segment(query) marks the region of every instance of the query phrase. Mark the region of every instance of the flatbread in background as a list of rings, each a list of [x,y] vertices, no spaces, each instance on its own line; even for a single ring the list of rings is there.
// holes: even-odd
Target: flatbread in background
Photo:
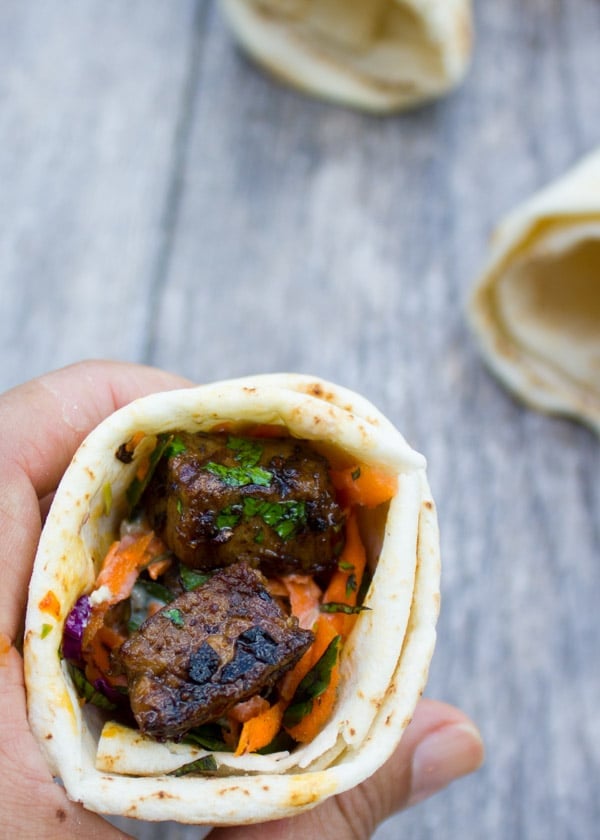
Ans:
[[[531,406],[547,412],[565,414],[581,420],[600,432],[600,150],[588,156],[569,172],[513,211],[500,225],[495,235],[487,265],[475,287],[469,309],[469,316],[486,361],[506,386]]]
[[[280,79],[310,94],[357,108],[380,113],[396,111],[442,95],[462,81],[469,62],[472,40],[471,0],[221,0],[225,15],[238,40],[255,60]]]
[[[423,689],[435,640],[435,626],[439,605],[439,543],[435,510],[425,475],[425,462],[372,404],[346,389],[306,376],[279,374],[236,380],[154,395],[135,401],[105,420],[83,443],[62,480],[44,529],[31,581],[26,622],[25,667],[30,723],[51,767],[63,783],[69,796],[94,811],[143,819],[214,825],[263,821],[293,815],[359,783],[383,764],[397,745]],[[173,430],[204,431],[233,422],[283,424],[292,435],[339,448],[363,464],[383,465],[398,476],[398,491],[383,513],[376,508],[377,538],[369,552],[374,574],[364,604],[370,608],[361,613],[343,648],[340,691],[331,718],[312,742],[275,755],[213,753],[218,769],[210,775],[166,775],[206,754],[189,744],[158,743],[110,720],[110,715],[87,705],[82,707],[67,670],[58,655],[65,618],[78,597],[91,589],[104,553],[114,537],[125,511],[125,492],[137,467],[137,447],[132,463],[123,465],[114,452],[137,431],[152,434]],[[48,602],[57,604],[55,614],[48,611]],[[111,503],[106,503],[108,485]]]

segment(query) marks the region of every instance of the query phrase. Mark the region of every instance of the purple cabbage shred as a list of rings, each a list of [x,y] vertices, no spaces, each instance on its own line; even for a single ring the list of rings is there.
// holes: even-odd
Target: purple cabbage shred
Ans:
[[[83,634],[89,620],[91,613],[91,607],[88,595],[83,595],[77,601],[71,610],[66,620],[63,631],[62,648],[63,656],[69,661],[81,667],[84,665],[82,654],[82,642]]]

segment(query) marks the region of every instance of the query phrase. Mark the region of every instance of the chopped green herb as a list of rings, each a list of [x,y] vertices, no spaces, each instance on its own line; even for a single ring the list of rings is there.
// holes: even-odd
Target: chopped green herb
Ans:
[[[265,535],[263,530],[262,528],[258,530],[254,537],[254,542],[257,544],[262,544],[264,541]]]
[[[176,502],[176,508],[179,515],[181,516],[183,512],[184,506],[182,500],[178,498]]]
[[[40,635],[41,639],[44,639],[50,633],[52,629],[52,625],[45,623],[43,624],[42,625]]]
[[[342,561],[338,563],[338,568],[342,571],[350,571],[350,572],[354,571],[355,567],[353,564],[343,561]]]
[[[186,591],[192,591],[205,583],[209,580],[210,575],[198,572],[180,563],[179,572],[179,576],[183,586]]]
[[[210,461],[204,465],[204,469],[220,478],[226,486],[237,487],[247,486],[253,484],[259,486],[269,486],[273,475],[268,471],[260,467],[248,466],[230,467]]]
[[[371,608],[359,605],[354,606],[342,603],[334,602],[329,602],[320,605],[320,611],[326,613],[342,613],[350,615],[358,614]]]
[[[269,744],[256,751],[262,755],[268,755],[281,752],[291,752],[296,745],[296,741],[284,730],[280,730],[279,732]]]
[[[244,498],[243,515],[247,517],[258,516],[277,533],[282,540],[291,539],[306,523],[306,503],[302,501],[281,501],[271,502],[250,497]]]
[[[341,635],[333,638],[321,657],[300,683],[289,706],[286,710],[283,719],[284,727],[291,727],[296,724],[311,711],[315,699],[325,692],[330,682],[332,670],[336,663],[338,658],[341,640]]]
[[[168,774],[175,777],[198,773],[199,774],[213,773],[218,770],[218,766],[213,755],[208,755],[201,758],[183,765],[175,770]]]
[[[303,500],[299,501],[280,501],[270,502],[266,500],[252,497],[246,497],[241,505],[237,504],[229,506],[220,511],[216,518],[216,524],[219,529],[232,528],[239,524],[242,517],[246,518],[259,517],[270,527],[275,531],[282,540],[287,540],[296,535],[301,528],[305,526],[307,521],[306,504]],[[255,542],[259,543],[264,540],[264,534],[260,530],[255,537]]]
[[[367,567],[364,569],[357,597],[357,603],[362,604],[366,597],[369,590],[372,578],[372,575],[367,565]]]
[[[357,581],[355,573],[351,573],[348,578],[346,584],[345,591],[346,597],[348,597],[357,590]]]
[[[183,614],[180,609],[175,608],[163,611],[163,615],[167,618],[176,626],[180,627],[184,626],[184,619]]]
[[[257,465],[263,452],[263,448],[259,442],[255,440],[245,438],[241,438],[230,435],[227,442],[227,447],[236,453],[235,458],[243,467],[253,467]]]
[[[175,597],[171,590],[156,581],[150,580],[143,577],[139,577],[134,586],[134,590],[142,589],[146,595],[156,600],[161,601],[165,604],[170,603]]]
[[[234,528],[240,521],[242,513],[242,509],[240,505],[231,505],[219,512],[216,518],[216,524],[219,529]]]
[[[358,466],[351,474],[352,480],[355,481],[359,479],[361,474],[361,470]]]
[[[157,582],[148,579],[144,577],[139,577],[134,586],[130,598],[130,617],[127,625],[130,632],[136,631],[149,616],[150,612],[150,606],[157,603],[163,606],[171,602],[175,596],[168,588]]]
[[[126,496],[131,513],[139,503],[143,493],[147,486],[158,464],[169,444],[171,439],[171,435],[159,435],[157,439],[157,443],[150,455],[150,459],[148,468],[143,478],[139,479],[136,475],[126,491]]]
[[[231,752],[231,748],[227,746],[222,736],[222,730],[219,724],[205,724],[194,728],[188,731],[183,740],[186,743],[197,745],[209,750],[216,751],[224,751]]]
[[[186,451],[187,448],[181,439],[177,437],[173,437],[170,442],[166,448],[164,453],[165,457],[169,458],[180,454]]]
[[[76,689],[78,693],[85,701],[103,709],[110,711],[116,709],[116,704],[112,702],[96,689],[86,678],[81,670],[72,664],[68,664],[68,669]]]

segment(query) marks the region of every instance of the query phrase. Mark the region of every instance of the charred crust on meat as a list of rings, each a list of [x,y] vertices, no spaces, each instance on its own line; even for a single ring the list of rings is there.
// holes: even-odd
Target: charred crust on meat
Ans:
[[[189,729],[220,718],[236,704],[256,694],[269,692],[282,675],[294,665],[314,641],[312,632],[299,628],[296,619],[286,615],[266,590],[260,572],[240,562],[218,571],[202,586],[180,595],[166,607],[147,619],[119,649],[116,663],[126,674],[132,712],[141,731],[159,741],[181,739]],[[177,610],[184,620],[176,625],[165,618],[165,613]]]

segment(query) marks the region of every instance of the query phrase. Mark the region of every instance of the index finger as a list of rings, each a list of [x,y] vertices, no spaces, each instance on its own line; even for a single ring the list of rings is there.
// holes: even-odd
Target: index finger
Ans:
[[[84,438],[99,422],[118,408],[138,397],[152,392],[190,386],[189,380],[149,367],[116,362],[91,361],[79,363],[45,375],[17,387],[0,396],[0,473],[2,490],[0,497],[0,568],[3,584],[0,588],[0,626],[13,640],[17,634],[27,595],[27,586],[41,529],[39,499],[54,490],[77,448]]]

